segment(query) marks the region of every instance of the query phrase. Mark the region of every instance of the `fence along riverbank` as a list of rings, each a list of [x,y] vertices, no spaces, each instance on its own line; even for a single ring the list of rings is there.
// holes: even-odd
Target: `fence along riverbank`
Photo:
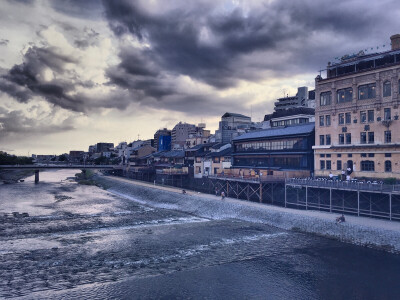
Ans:
[[[148,172],[144,175],[139,172],[119,172],[118,175],[153,183],[178,187],[210,194],[220,194],[224,192],[227,197],[285,207],[309,210],[317,210],[335,213],[340,213],[377,218],[382,218],[400,222],[400,186],[363,183],[355,183],[343,181],[324,181],[305,179],[260,180],[256,179],[214,176],[199,178],[192,178],[184,175],[154,174]]]

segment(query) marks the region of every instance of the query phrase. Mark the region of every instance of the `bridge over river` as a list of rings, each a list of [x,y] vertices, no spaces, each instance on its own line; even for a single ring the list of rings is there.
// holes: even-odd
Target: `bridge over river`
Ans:
[[[100,165],[78,164],[34,164],[32,165],[0,165],[0,170],[35,170],[35,183],[39,183],[39,171],[41,170],[74,169],[89,170],[87,169],[104,170],[122,170],[123,166],[117,165]]]

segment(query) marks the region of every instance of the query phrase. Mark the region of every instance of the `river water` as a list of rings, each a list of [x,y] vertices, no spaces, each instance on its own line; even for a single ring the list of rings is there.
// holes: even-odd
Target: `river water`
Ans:
[[[242,221],[227,217],[219,218],[206,218],[181,212],[173,207],[151,207],[134,195],[126,196],[109,192],[96,187],[79,185],[69,178],[79,171],[62,170],[40,173],[40,183],[35,185],[31,176],[25,182],[12,185],[0,185],[0,298],[43,299],[388,299],[398,299],[400,292],[400,256],[376,250],[351,245],[315,236],[286,231],[261,224]],[[22,212],[30,215],[22,217]]]

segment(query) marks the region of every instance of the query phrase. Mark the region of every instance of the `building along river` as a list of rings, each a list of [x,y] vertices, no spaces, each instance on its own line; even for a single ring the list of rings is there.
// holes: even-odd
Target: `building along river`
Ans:
[[[257,222],[236,218],[238,206],[227,209],[227,204],[218,199],[202,204],[196,203],[194,212],[190,213],[181,210],[178,204],[195,205],[196,197],[165,192],[165,201],[154,202],[152,198],[153,192],[148,188],[133,190],[129,188],[129,183],[109,181],[108,190],[92,186],[80,185],[70,179],[78,170],[62,170],[41,173],[41,182],[35,185],[33,175],[21,183],[0,185],[0,298],[43,299],[173,299],[359,299],[396,299],[400,293],[400,255],[343,243],[317,236],[279,229]]]

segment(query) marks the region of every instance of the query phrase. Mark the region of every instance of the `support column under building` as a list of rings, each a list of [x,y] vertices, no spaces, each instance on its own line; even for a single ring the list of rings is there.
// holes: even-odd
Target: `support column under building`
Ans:
[[[35,184],[39,183],[39,170],[35,170]]]
[[[306,186],[305,202],[306,211],[308,208],[308,186]]]

